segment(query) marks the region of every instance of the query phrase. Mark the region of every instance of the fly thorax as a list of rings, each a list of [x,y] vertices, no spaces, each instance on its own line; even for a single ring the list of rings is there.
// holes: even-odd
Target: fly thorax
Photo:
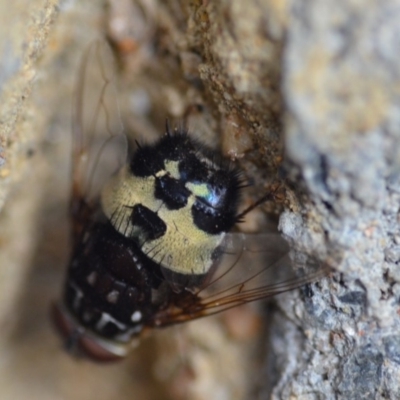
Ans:
[[[157,210],[163,203],[159,200],[155,199],[154,194],[154,185],[155,179],[153,176],[143,177],[139,177],[132,174],[127,167],[124,167],[104,185],[101,195],[101,204],[104,213],[116,230],[125,236],[130,237],[141,237],[143,232],[139,226],[132,223],[132,214],[141,214],[140,208],[148,208],[152,210]]]

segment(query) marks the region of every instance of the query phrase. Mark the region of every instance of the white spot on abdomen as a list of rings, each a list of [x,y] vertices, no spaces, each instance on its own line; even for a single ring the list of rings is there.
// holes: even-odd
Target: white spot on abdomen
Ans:
[[[141,320],[142,318],[142,313],[139,311],[135,311],[131,316],[131,321],[133,322],[137,322]]]
[[[110,322],[117,326],[120,330],[122,330],[126,329],[126,325],[117,320],[110,315],[110,314],[103,312],[99,321],[97,322],[96,327],[97,330],[100,331],[104,328],[107,323]]]
[[[70,281],[69,284],[69,285],[75,292],[75,297],[73,301],[73,305],[72,306],[74,310],[78,310],[80,305],[81,300],[83,297],[83,293],[78,286],[74,283]]]
[[[106,298],[109,303],[116,304],[118,300],[119,296],[120,293],[116,290],[111,290],[113,291],[109,292]]]
[[[136,325],[136,326],[130,329],[129,329],[125,332],[116,336],[115,335],[115,339],[123,342],[127,342],[132,340],[132,336],[139,334],[142,330],[143,329],[143,325]]]
[[[89,285],[94,286],[97,280],[97,272],[94,271],[88,275],[86,279]]]

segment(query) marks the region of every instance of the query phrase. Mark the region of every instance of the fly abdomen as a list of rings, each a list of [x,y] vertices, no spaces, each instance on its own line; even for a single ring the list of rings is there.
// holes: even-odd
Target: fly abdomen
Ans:
[[[123,342],[128,341],[134,336],[139,334],[146,323],[154,313],[155,306],[152,302],[152,293],[160,284],[160,269],[158,265],[150,261],[140,250],[136,242],[118,233],[109,222],[104,220],[93,224],[84,232],[84,239],[76,250],[69,268],[65,291],[65,305],[74,318],[79,324],[102,337]]]

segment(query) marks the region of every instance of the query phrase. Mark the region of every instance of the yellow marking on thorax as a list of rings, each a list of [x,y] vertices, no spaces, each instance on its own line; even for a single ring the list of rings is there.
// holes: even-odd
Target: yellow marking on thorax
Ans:
[[[104,186],[101,196],[101,202],[104,213],[118,231],[128,237],[137,236],[131,221],[132,207],[138,204],[142,204],[156,213],[165,223],[167,227],[165,234],[161,237],[143,244],[142,250],[154,261],[175,272],[183,274],[202,274],[207,273],[212,264],[212,254],[217,246],[222,242],[225,233],[214,235],[209,234],[197,228],[193,221],[191,209],[196,199],[195,195],[189,196],[187,205],[179,210],[170,210],[159,200],[154,197],[155,178],[152,176],[144,178],[136,177],[129,171],[129,167],[125,167]],[[187,184],[188,189],[195,192],[197,196],[203,196],[207,194],[205,185]],[[177,173],[178,163],[169,161],[165,167],[171,175]],[[161,177],[167,173],[164,169],[156,175]]]
[[[169,210],[165,207],[161,208],[158,214],[167,226],[167,231],[162,237],[144,244],[142,249],[151,258],[165,267],[175,272],[183,274],[202,274],[207,273],[213,263],[212,258],[212,254],[217,246],[221,243],[225,234],[211,235],[201,230],[194,225],[191,208],[195,200],[195,196],[190,196],[188,203],[185,207],[178,210]]]
[[[203,184],[198,184],[190,182],[187,182],[185,185],[186,188],[192,192],[195,196],[202,197],[206,197],[208,196],[210,192],[208,188],[207,184],[201,183]]]
[[[180,180],[179,166],[179,162],[177,161],[166,160],[164,164],[165,166],[165,170],[163,175],[165,175],[165,171],[169,173],[172,177],[178,180],[179,178]]]
[[[154,198],[154,188],[155,178],[151,176],[144,178],[135,176],[127,169],[130,167],[124,167],[104,186],[101,195],[101,202],[103,211],[116,229],[125,236],[130,236],[133,228],[130,218],[132,211],[132,207],[138,204],[143,204],[151,210],[156,211],[161,207],[162,201]]]

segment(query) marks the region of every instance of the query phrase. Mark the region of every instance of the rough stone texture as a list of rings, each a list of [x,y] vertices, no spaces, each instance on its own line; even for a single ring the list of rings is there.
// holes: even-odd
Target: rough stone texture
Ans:
[[[400,155],[399,138],[400,4],[395,1],[364,0],[224,1],[135,0],[46,2],[21,0],[13,5],[0,0],[1,29],[0,98],[0,202],[7,200],[0,216],[0,322],[2,326],[0,380],[2,399],[107,399],[111,398],[232,399],[395,399],[400,398],[400,340],[399,317],[400,273],[399,188]],[[121,86],[120,103],[126,129],[131,135],[147,141],[161,134],[166,116],[173,122],[185,119],[192,131],[239,161],[260,193],[278,178],[287,185],[280,204],[266,204],[265,210],[285,209],[280,218],[280,228],[295,247],[317,256],[340,272],[321,282],[279,297],[276,306],[262,311],[267,333],[260,329],[260,315],[252,307],[153,334],[123,364],[104,367],[72,359],[64,353],[48,322],[48,303],[57,296],[68,255],[68,233],[67,210],[71,101],[79,60],[90,41],[106,32],[119,59]]]
[[[399,66],[400,3],[396,2],[358,1],[292,2],[283,58],[283,92],[286,108],[284,128],[287,159],[292,163],[292,174],[296,168],[311,201],[302,204],[302,217],[286,211],[281,220],[281,228],[291,239],[307,248],[314,242],[319,253],[336,251],[342,253],[343,261],[334,267],[343,274],[321,284],[305,302],[305,310],[314,320],[314,328],[305,331],[306,341],[294,371],[283,370],[281,381],[273,391],[273,398],[344,398],[361,399],[400,398],[399,371],[393,352],[399,331],[399,260],[398,256],[400,183],[399,166],[400,155]],[[283,306],[296,321],[305,316],[304,311],[286,302]]]

